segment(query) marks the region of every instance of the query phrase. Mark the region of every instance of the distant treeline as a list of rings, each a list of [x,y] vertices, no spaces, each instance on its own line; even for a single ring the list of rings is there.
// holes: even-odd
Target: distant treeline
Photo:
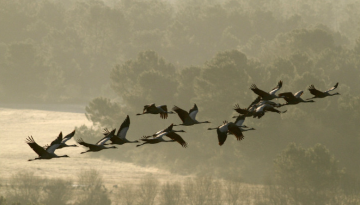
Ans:
[[[356,9],[360,6],[360,0],[352,0],[340,3],[321,0],[312,2],[304,1],[277,0],[267,1],[258,0],[196,1],[176,1],[155,0],[151,1],[133,0],[93,0],[89,1],[79,0],[65,0],[61,1],[45,0],[34,1],[20,0],[9,1],[0,0],[0,96],[3,102],[31,103],[36,102],[52,102],[83,103],[100,94],[113,97],[113,93],[109,88],[109,73],[114,66],[135,58],[138,53],[145,50],[153,50],[173,65],[169,69],[170,73],[193,65],[200,66],[221,51],[236,49],[241,51],[249,58],[259,59],[253,66],[258,67],[258,63],[265,64],[267,68],[273,61],[276,70],[282,65],[287,68],[290,79],[294,77],[292,65],[277,58],[292,58],[306,69],[310,70],[309,66],[318,69],[333,70],[346,69],[341,75],[358,76],[357,70],[353,66],[347,52],[359,53],[359,43],[355,41],[359,38],[360,15]],[[345,57],[339,68],[328,59],[341,54]],[[308,56],[320,59],[323,64],[306,65]],[[247,80],[253,81],[264,78],[272,78],[278,74],[271,71],[272,76],[261,76]],[[299,49],[298,55],[291,57]]]

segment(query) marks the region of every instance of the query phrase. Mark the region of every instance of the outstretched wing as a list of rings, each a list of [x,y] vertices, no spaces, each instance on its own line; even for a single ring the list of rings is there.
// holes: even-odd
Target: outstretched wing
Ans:
[[[113,137],[114,137],[114,134],[116,129],[113,130],[108,134],[101,139],[95,144],[97,145],[103,145],[109,140]]]
[[[237,125],[233,123],[229,123],[228,125],[228,129],[230,133],[234,134],[237,139],[237,140],[241,140],[245,138],[244,137],[241,130]]]
[[[162,130],[157,132],[158,133],[153,134],[155,135],[158,135],[163,132],[168,132],[172,131],[173,127],[173,122],[170,126],[165,129]]]
[[[186,148],[188,144],[182,139],[182,137],[174,132],[169,132],[171,133],[168,133],[165,135],[173,140],[177,141],[182,147]]]
[[[75,129],[74,131],[70,133],[64,137],[61,143],[64,143],[71,139],[74,135],[75,133]]]
[[[188,112],[176,106],[173,107],[173,111],[175,111],[178,115],[184,124],[185,121],[192,120],[192,118],[190,117]]]
[[[151,104],[149,104],[144,106],[143,113],[147,112],[145,111],[152,112],[150,111],[156,109],[155,103]]]
[[[189,115],[191,119],[192,118],[194,121],[198,112],[198,108],[196,104],[194,104],[193,109],[192,107],[189,111]]]
[[[282,113],[282,112],[276,109],[272,106],[268,105],[270,106],[265,106],[264,109],[264,111],[269,111],[279,113],[279,114]]]
[[[286,93],[281,93],[277,96],[282,97],[288,102],[293,100],[297,100],[295,96],[290,92],[284,92]]]
[[[48,152],[42,147],[37,144],[34,140],[32,136],[31,136],[27,138],[26,141],[27,144],[40,156],[48,154]]]
[[[250,88],[254,93],[262,97],[263,98],[269,96],[270,96],[270,94],[262,90],[261,90],[258,88],[257,87],[255,84],[252,84]]]
[[[54,153],[55,150],[59,147],[62,142],[62,132],[60,132],[57,138],[51,142],[50,146],[48,146],[46,147],[46,151],[49,153]]]
[[[144,137],[147,138],[153,137],[154,138],[158,136],[159,134],[168,132],[172,131],[173,126],[173,122],[170,126],[162,130],[158,131],[152,135],[150,136],[144,136],[143,139]]]
[[[275,88],[274,88],[268,93],[271,95],[275,94],[277,91],[281,89],[282,85],[282,81],[280,80]]]
[[[111,132],[107,129],[109,128],[104,128],[103,131],[103,133],[105,136],[109,134]]]
[[[300,98],[303,93],[303,91],[301,90],[297,92],[293,95],[297,98]]]
[[[244,114],[242,115],[247,114],[248,110],[246,109],[239,108],[241,107],[237,104],[235,104],[234,109],[234,110],[240,114]]]
[[[335,86],[334,86],[328,90],[324,92],[329,92],[336,89],[338,87],[338,83],[336,83]]]
[[[160,112],[160,117],[163,119],[167,119],[168,115],[167,110],[167,106],[165,105],[162,105],[158,106],[158,110],[159,109],[164,112]]]
[[[227,132],[221,132],[221,131],[218,126],[217,131],[218,141],[220,146],[223,145],[227,138]]]
[[[261,101],[261,97],[259,96],[248,106],[247,110],[248,110],[253,106],[257,104]]]
[[[234,123],[235,123],[235,125],[239,127],[243,125],[241,124],[243,124],[245,120],[245,116],[243,115],[239,115],[236,119]]]
[[[125,120],[124,120],[119,129],[116,135],[118,138],[125,139],[126,137],[126,135],[130,125],[130,119],[128,114]],[[108,131],[107,133],[109,134],[110,132]]]
[[[75,138],[75,140],[78,144],[82,145],[91,149],[93,147],[94,148],[98,146],[96,145],[84,142],[82,138],[80,136],[79,138]]]
[[[308,89],[310,92],[312,94],[316,96],[323,95],[323,92],[316,89],[314,85],[310,85]]]

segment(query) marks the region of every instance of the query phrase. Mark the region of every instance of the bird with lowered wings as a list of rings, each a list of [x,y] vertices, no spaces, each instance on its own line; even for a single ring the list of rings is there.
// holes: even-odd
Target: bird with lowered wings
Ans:
[[[160,117],[163,119],[167,119],[169,113],[170,114],[175,114],[172,111],[168,112],[167,110],[167,106],[165,105],[155,106],[155,103],[151,104],[149,104],[144,106],[143,113],[139,113],[136,115],[153,114],[160,114]]]

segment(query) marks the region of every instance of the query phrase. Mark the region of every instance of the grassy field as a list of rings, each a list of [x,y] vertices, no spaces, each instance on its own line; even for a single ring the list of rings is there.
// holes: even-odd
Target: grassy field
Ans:
[[[84,151],[84,147],[76,147],[64,148],[56,151],[56,154],[61,155],[67,154],[71,158],[63,158],[48,160],[38,160],[30,162],[26,160],[36,158],[37,154],[25,143],[26,136],[33,136],[36,142],[40,145],[44,145],[49,143],[62,131],[64,135],[73,131],[75,127],[84,124],[90,126],[91,122],[88,121],[83,113],[75,112],[66,112],[66,107],[53,106],[53,108],[47,106],[45,110],[33,109],[0,108],[0,137],[1,141],[0,148],[0,162],[1,164],[0,173],[4,181],[10,177],[13,173],[20,170],[27,171],[34,171],[36,175],[50,177],[73,178],[82,170],[95,169],[103,174],[105,184],[111,186],[120,184],[125,181],[130,181],[136,184],[142,176],[156,174],[161,176],[161,180],[171,181],[183,178],[183,176],[170,174],[169,172],[155,168],[151,168],[136,166],[130,163],[124,163],[96,158],[89,158],[87,154],[81,155],[80,152]],[[104,150],[104,152],[113,152],[116,154],[121,154],[121,146],[119,149],[111,150]],[[77,144],[72,138],[67,144]],[[52,112],[50,109],[57,110]]]

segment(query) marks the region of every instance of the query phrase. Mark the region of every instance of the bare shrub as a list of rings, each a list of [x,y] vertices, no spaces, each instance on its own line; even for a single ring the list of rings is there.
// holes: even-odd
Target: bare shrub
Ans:
[[[142,178],[139,185],[139,196],[140,204],[145,205],[153,205],[154,203],[155,198],[157,194],[159,186],[159,181],[153,177],[151,176],[147,176],[143,178]]]
[[[78,196],[76,204],[81,205],[86,205],[90,204],[95,205],[109,205],[111,204],[111,200],[109,199],[109,195],[107,190],[103,184],[103,180],[101,175],[97,170],[91,169],[89,170],[85,170],[80,172],[78,176],[78,183],[82,190],[82,193]]]
[[[221,194],[222,196],[221,188],[217,189],[216,187],[220,187],[221,186],[219,182],[215,181],[212,177],[208,176],[199,176],[197,177],[192,179],[190,178],[184,181],[184,192],[186,204],[197,205],[213,204],[217,204],[221,203]]]
[[[223,190],[222,192],[223,187],[221,182],[217,180],[212,180],[212,190],[213,188],[212,195],[210,197],[211,200],[210,201],[208,204],[215,205],[219,205],[223,204],[222,202]]]
[[[72,193],[71,187],[72,183],[70,180],[66,180],[58,178],[56,179],[50,179],[48,180],[43,188],[45,195],[44,199],[42,201],[43,204],[60,205],[65,205],[71,199]]]
[[[119,190],[116,196],[116,198],[120,201],[119,203],[123,205],[133,205],[137,203],[138,199],[138,195],[136,187],[132,184],[126,183],[119,187]]]
[[[182,192],[182,190],[181,183],[177,182],[172,183],[166,182],[161,187],[161,205],[176,205],[181,204]]]
[[[35,176],[34,172],[28,172],[20,171],[14,174],[13,174],[9,181],[10,187],[9,185],[6,192],[7,198],[8,201],[12,203],[14,202],[18,202],[22,204],[35,204],[39,203],[40,200],[43,192],[42,193],[42,188],[46,180],[47,179],[37,176]]]
[[[238,201],[240,198],[240,191],[241,183],[238,181],[227,181],[223,184],[225,184],[225,195],[226,201],[228,205],[236,205]]]

